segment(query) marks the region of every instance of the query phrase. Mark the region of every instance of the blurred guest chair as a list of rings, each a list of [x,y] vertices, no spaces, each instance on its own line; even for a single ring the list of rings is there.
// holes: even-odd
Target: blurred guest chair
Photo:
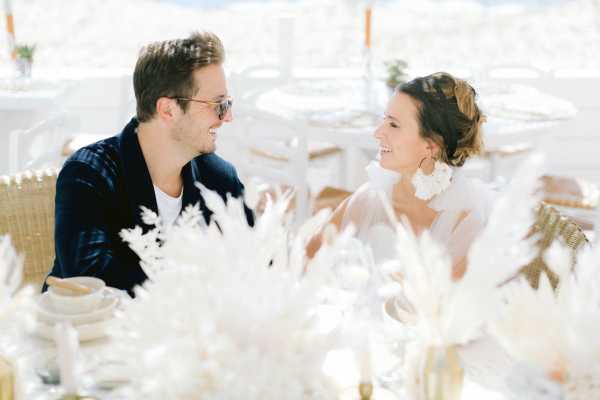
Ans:
[[[23,284],[32,284],[39,288],[44,280],[52,265],[54,258],[54,208],[55,188],[57,176],[57,170],[45,170],[0,177],[0,235],[10,234],[13,244],[18,252],[25,255]]]
[[[258,179],[265,183],[273,184],[291,188],[295,191],[296,222],[301,224],[309,215],[309,195],[307,179],[307,173],[309,158],[307,142],[301,125],[290,122],[273,114],[251,108],[247,109],[236,109],[235,119],[227,133],[223,137],[223,141],[230,146],[231,155],[236,158],[230,157],[244,182],[254,179]]]
[[[67,136],[67,115],[63,112],[57,112],[26,130],[15,130],[9,133],[9,173],[14,174],[18,171],[22,171],[30,169],[53,168],[59,167],[62,163],[61,148]]]
[[[542,202],[536,210],[536,220],[530,232],[530,236],[539,235],[537,255],[531,262],[522,268],[520,272],[528,280],[532,287],[537,288],[539,285],[539,280],[542,273],[546,274],[552,286],[556,288],[559,282],[558,275],[548,268],[543,258],[545,251],[556,241],[569,248],[572,256],[572,267],[575,267],[576,255],[588,242],[586,237],[580,226],[567,217],[563,216],[557,209]]]

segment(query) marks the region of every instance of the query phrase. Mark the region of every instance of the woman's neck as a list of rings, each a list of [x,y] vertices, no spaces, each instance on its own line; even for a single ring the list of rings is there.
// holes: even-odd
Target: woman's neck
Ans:
[[[408,219],[416,233],[419,234],[424,230],[430,228],[438,213],[428,206],[428,201],[420,199],[415,196],[415,189],[411,182],[412,178],[412,174],[403,174],[401,179],[394,187],[392,193],[392,204],[397,217],[405,215]]]

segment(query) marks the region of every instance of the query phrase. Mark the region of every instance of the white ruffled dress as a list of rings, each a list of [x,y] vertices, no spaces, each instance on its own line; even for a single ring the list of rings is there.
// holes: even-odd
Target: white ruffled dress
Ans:
[[[454,263],[467,256],[470,245],[485,226],[491,211],[494,199],[493,191],[481,181],[465,177],[460,172],[460,168],[453,168],[453,174],[450,186],[444,191],[430,200],[428,206],[438,213],[429,230],[433,238],[446,247]],[[349,200],[342,219],[342,230],[352,223],[357,230],[357,237],[372,247],[375,260],[379,262],[392,258],[396,252],[392,222],[383,201],[391,202],[392,188],[400,179],[400,173],[382,168],[377,161],[373,161],[366,168],[369,180],[354,193]],[[460,219],[466,213],[465,218]]]

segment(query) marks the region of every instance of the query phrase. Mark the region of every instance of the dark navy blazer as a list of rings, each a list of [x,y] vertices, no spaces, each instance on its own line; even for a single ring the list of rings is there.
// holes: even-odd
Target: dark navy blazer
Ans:
[[[133,287],[144,282],[148,278],[139,265],[139,258],[118,235],[121,230],[141,226],[145,232],[150,229],[141,219],[140,206],[144,206],[158,213],[153,185],[141,150],[136,132],[138,121],[134,117],[120,134],[82,148],[72,155],[65,163],[58,177],[56,187],[55,210],[55,263],[49,275],[64,277],[85,275],[98,277],[104,280],[107,285],[132,292]],[[235,197],[242,196],[244,188],[233,166],[215,154],[205,154],[194,159],[182,169],[183,184],[182,211],[187,205],[199,203],[205,219],[209,224],[211,213],[193,182],[200,182],[209,189],[218,192],[225,200],[228,193]],[[246,207],[246,216],[249,224],[253,226],[253,212]]]

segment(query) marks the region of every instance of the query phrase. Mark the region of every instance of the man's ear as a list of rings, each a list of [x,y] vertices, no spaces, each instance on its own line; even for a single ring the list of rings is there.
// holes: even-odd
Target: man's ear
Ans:
[[[172,120],[176,116],[178,111],[179,111],[179,107],[177,103],[174,99],[170,99],[166,97],[159,97],[156,102],[156,113],[159,119],[165,121]]]

